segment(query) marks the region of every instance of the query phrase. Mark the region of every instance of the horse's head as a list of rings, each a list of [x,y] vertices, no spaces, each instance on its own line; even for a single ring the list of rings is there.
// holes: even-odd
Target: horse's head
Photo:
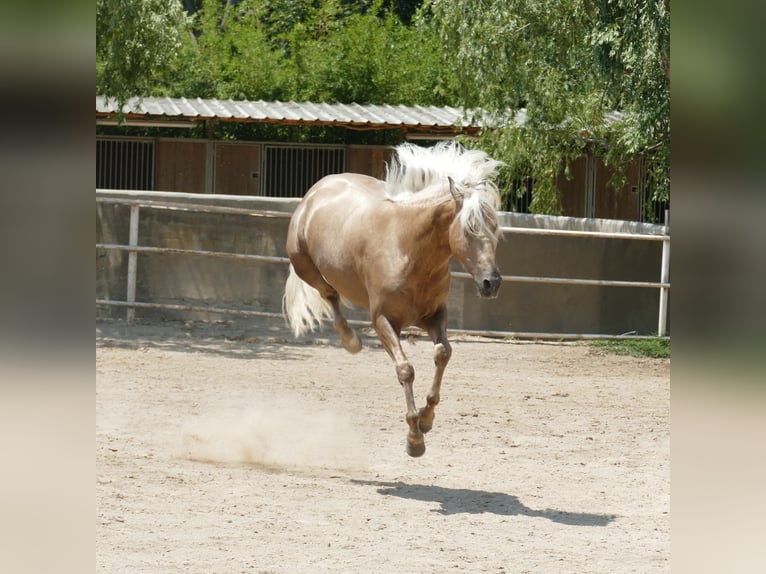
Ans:
[[[480,296],[484,298],[496,298],[501,282],[501,276],[495,261],[495,253],[499,236],[499,229],[496,212],[497,208],[497,194],[492,184],[485,180],[474,186],[462,189],[458,188],[452,178],[448,178],[450,191],[455,203],[455,216],[449,228],[449,243],[452,254],[473,277]]]

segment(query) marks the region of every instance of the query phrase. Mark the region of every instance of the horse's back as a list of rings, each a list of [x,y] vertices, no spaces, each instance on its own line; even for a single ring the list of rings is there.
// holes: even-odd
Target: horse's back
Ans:
[[[306,194],[295,210],[288,233],[288,250],[294,241],[306,242],[310,238],[314,241],[321,241],[321,237],[327,235],[335,235],[342,230],[349,230],[355,222],[361,222],[366,215],[374,211],[376,206],[386,199],[384,182],[373,177],[360,174],[344,173],[326,176],[317,182]]]
[[[384,191],[385,187],[385,182],[367,175],[352,173],[344,173],[325,176],[313,185],[306,194],[302,202],[315,208],[319,208],[323,202],[342,202],[350,207],[365,205],[382,201],[386,198]]]
[[[347,300],[361,306],[368,306],[368,296],[363,278],[360,272],[362,255],[370,241],[370,230],[381,215],[379,205],[386,200],[385,183],[372,177],[359,174],[345,173],[323,177],[306,194],[295,210],[288,229],[287,252],[298,274],[310,282],[311,273],[308,269],[316,269],[322,276],[321,281],[327,281]]]

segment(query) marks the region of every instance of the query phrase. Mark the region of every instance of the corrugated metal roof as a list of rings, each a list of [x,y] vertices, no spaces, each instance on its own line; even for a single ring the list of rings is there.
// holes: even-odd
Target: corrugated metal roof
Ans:
[[[379,105],[364,105],[358,104],[264,101],[242,101],[195,98],[146,97],[142,99],[132,97],[122,109],[127,120],[182,121],[217,120],[221,121],[343,126],[352,129],[395,129],[412,130],[427,133],[455,134],[460,131],[477,132],[483,123],[496,127],[512,123],[523,125],[527,120],[526,109],[520,109],[512,116],[491,116],[480,110],[470,110],[467,115],[462,108],[427,106]],[[96,96],[96,119],[114,118],[117,111],[113,103],[100,96]],[[608,125],[622,119],[623,115],[617,111],[605,114],[604,121]]]
[[[193,120],[215,119],[224,121],[259,122],[325,125],[340,125],[356,129],[375,128],[397,128],[440,131],[446,130],[453,131],[459,126],[478,129],[479,125],[467,122],[461,108],[426,106],[335,104],[326,103],[263,101],[237,101],[231,100],[146,97],[140,100],[134,97],[122,108],[125,116],[132,119]],[[96,96],[96,117],[113,117],[117,111],[113,103]]]

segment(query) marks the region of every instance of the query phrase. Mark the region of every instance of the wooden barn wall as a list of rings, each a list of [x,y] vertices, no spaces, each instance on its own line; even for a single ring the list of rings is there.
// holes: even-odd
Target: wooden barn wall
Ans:
[[[346,153],[347,172],[358,173],[369,175],[380,179],[384,179],[386,174],[386,164],[390,159],[393,150],[389,147],[372,147],[348,146]]]
[[[215,143],[215,185],[214,189],[216,194],[260,196],[260,180],[261,144],[256,144]]]
[[[156,167],[155,190],[194,193],[258,196],[262,194],[262,164],[263,144],[254,142],[220,142],[201,140],[165,139],[156,139]],[[571,178],[561,176],[556,180],[561,193],[562,214],[573,217],[589,217],[638,221],[640,217],[641,164],[638,160],[627,167],[627,185],[616,191],[607,185],[613,174],[613,169],[605,165],[601,158],[583,156],[570,164]],[[361,146],[353,145],[346,148],[346,171],[385,178],[387,163],[391,160],[392,148],[388,146]]]
[[[556,183],[557,187],[561,190],[561,199],[563,214],[568,216],[577,217],[586,217],[586,182],[587,158],[583,156],[576,160],[570,165],[571,179],[566,178],[563,174],[558,177]]]
[[[262,143],[233,143],[207,142],[196,140],[166,140],[162,139],[157,141],[157,190],[191,193],[206,193],[206,179],[212,181],[212,192],[216,194],[261,196],[261,165]],[[388,147],[348,146],[346,153],[346,171],[384,178],[392,150]],[[207,174],[208,164],[209,146],[214,146],[214,174]]]
[[[602,158],[582,156],[570,164],[571,178],[566,178],[563,174],[558,177],[556,183],[561,192],[561,202],[563,215],[573,217],[582,217],[627,220],[636,221],[640,219],[640,161],[636,160],[627,166],[626,171],[627,183],[617,190],[608,185],[614,174],[614,168],[606,166]],[[589,186],[592,186],[592,202],[588,201]],[[590,202],[592,210],[588,211]]]
[[[613,176],[614,169],[605,165],[602,158],[595,158],[595,211],[590,217],[611,219],[632,220],[638,220],[640,215],[639,206],[640,195],[639,191],[639,161],[634,161],[626,169],[627,184],[619,189],[615,189],[608,185],[609,181]]]
[[[157,143],[156,190],[190,193],[206,193],[206,161],[208,144],[203,141],[175,140],[159,139]]]

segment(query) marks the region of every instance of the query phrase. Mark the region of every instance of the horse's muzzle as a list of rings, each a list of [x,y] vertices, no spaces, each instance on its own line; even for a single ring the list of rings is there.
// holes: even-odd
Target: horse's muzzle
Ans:
[[[502,278],[498,270],[494,269],[491,274],[476,279],[477,286],[480,297],[485,298],[495,298],[502,282]]]

